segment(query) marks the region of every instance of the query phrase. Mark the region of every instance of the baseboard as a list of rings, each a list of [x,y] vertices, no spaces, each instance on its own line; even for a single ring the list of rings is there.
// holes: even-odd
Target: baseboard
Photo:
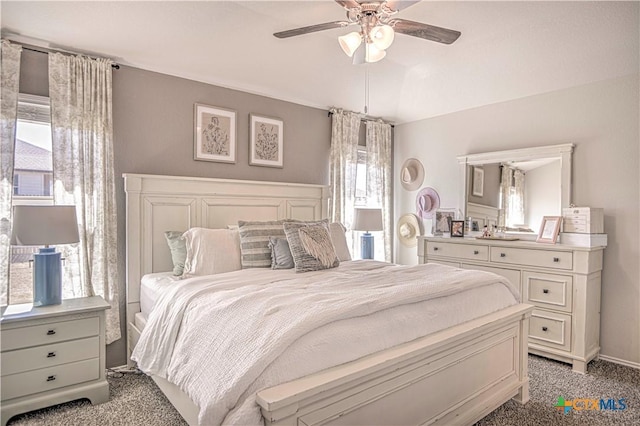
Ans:
[[[613,357],[600,354],[599,359],[610,362],[626,366],[637,369],[640,369],[640,363],[634,362],[629,361]]]

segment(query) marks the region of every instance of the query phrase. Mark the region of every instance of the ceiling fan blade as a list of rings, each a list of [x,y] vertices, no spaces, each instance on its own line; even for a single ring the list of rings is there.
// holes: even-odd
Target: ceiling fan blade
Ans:
[[[274,33],[274,36],[278,38],[286,38],[314,32],[337,28],[341,28],[351,24],[346,21],[335,21],[331,22],[302,27],[290,30]]]
[[[350,9],[355,7],[359,7],[360,5],[358,1],[354,0],[335,0],[335,1],[346,9]]]
[[[389,22],[396,32],[437,42],[446,44],[450,44],[456,41],[462,33],[458,31],[402,19],[394,19]]]
[[[422,0],[415,0],[411,1],[407,0],[387,0],[386,5],[390,10],[396,11],[403,10],[411,6],[416,3],[418,3]]]

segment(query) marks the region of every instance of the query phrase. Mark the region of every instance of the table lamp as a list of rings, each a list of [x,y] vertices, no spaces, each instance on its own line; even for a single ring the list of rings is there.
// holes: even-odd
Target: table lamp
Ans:
[[[369,231],[379,231],[383,230],[382,211],[380,208],[355,208],[355,217],[353,226],[353,230],[366,232],[361,237],[361,255],[363,259],[374,259],[374,238]]]
[[[75,206],[14,206],[11,245],[44,245],[34,256],[33,285],[33,306],[40,306],[60,304],[62,300],[62,278],[61,253],[55,251],[55,247],[49,247],[50,245],[75,243],[79,241],[79,236]]]

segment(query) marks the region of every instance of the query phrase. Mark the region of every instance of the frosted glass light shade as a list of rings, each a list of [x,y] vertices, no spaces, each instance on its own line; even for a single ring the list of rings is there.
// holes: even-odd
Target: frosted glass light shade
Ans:
[[[369,34],[372,42],[378,50],[386,50],[393,42],[395,33],[392,27],[388,25],[380,25],[372,28]]]
[[[338,37],[339,44],[344,52],[350,57],[352,57],[354,53],[360,45],[362,41],[362,38],[359,32],[352,32],[345,35]]]
[[[367,44],[366,47],[366,52],[365,61],[369,63],[377,62],[384,58],[386,55],[386,51],[378,49],[374,44]]]

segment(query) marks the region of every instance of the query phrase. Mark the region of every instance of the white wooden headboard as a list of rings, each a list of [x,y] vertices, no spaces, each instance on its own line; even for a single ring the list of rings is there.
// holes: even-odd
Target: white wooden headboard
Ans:
[[[185,231],[192,227],[221,228],[237,224],[237,220],[274,220],[288,218],[304,220],[315,220],[327,217],[328,197],[328,186],[316,185],[222,179],[164,176],[159,175],[123,174],[126,197],[126,252],[127,322],[133,321],[133,317],[139,310],[140,280],[145,273],[169,271],[173,268],[169,249],[164,236],[165,231]]]

